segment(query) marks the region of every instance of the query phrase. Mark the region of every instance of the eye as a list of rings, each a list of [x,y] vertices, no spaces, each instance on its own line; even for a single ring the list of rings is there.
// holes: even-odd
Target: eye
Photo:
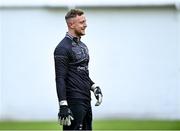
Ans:
[[[86,23],[86,20],[84,20],[79,22],[82,24]]]

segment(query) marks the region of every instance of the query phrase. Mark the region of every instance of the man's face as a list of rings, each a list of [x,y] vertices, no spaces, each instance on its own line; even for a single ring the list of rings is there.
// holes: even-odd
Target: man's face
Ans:
[[[85,30],[87,26],[86,21],[86,19],[84,15],[79,16],[77,15],[76,17],[72,19],[72,25],[71,26],[74,31],[75,34],[80,37],[81,36],[85,35]]]

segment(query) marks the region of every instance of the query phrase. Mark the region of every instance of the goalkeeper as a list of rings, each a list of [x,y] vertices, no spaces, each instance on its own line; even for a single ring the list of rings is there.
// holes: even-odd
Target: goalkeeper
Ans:
[[[61,126],[63,124],[63,130],[92,130],[92,118],[91,99],[91,95],[90,91],[92,91],[97,99],[96,106],[100,105],[102,101],[102,93],[100,87],[95,85],[95,83],[90,79],[89,74],[88,66],[89,60],[88,48],[81,40],[81,36],[85,35],[85,30],[87,26],[86,22],[86,18],[83,11],[79,9],[72,9],[66,14],[65,19],[68,27],[68,31],[63,39],[57,46],[54,52],[55,67],[56,79],[56,84],[57,94],[59,102],[59,109],[58,118]]]

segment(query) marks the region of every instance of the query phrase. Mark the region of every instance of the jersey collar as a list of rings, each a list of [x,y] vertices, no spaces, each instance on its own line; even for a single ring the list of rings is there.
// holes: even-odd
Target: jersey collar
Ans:
[[[66,37],[70,38],[71,40],[78,44],[80,42],[81,36],[78,40],[78,37],[74,37],[70,34],[67,32],[66,35]]]

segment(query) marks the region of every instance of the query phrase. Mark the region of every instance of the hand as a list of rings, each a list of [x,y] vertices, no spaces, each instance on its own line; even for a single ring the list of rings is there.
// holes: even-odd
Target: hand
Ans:
[[[73,115],[71,111],[68,107],[67,105],[60,105],[60,109],[58,114],[58,118],[60,125],[64,125],[69,126],[71,125],[71,120],[74,120]]]
[[[95,106],[99,106],[102,102],[102,97],[103,97],[100,87],[98,86],[93,85],[92,88],[92,89],[97,100],[96,104],[95,105]]]

